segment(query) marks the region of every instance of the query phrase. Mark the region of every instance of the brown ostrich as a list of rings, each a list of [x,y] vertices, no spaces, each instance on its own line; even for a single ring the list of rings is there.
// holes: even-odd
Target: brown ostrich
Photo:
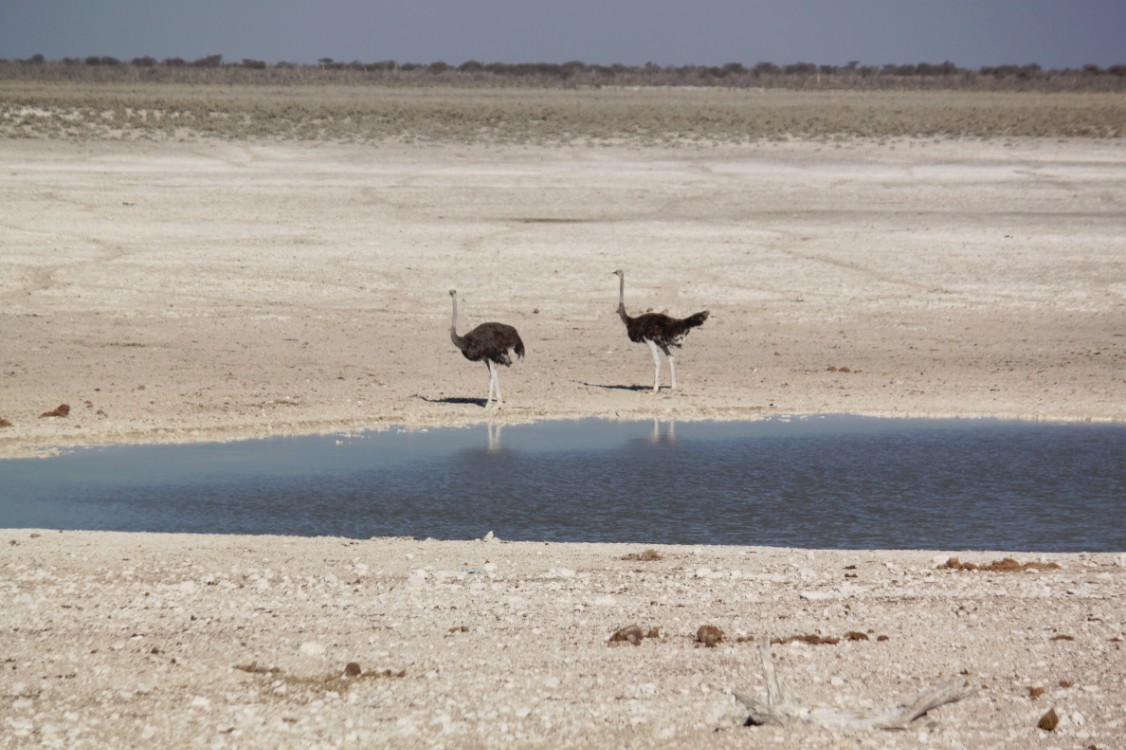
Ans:
[[[653,393],[659,392],[660,367],[659,350],[664,352],[669,364],[671,381],[670,388],[675,390],[676,384],[674,357],[669,347],[680,348],[684,340],[692,328],[702,325],[709,316],[709,310],[702,311],[683,319],[674,318],[662,313],[645,313],[636,317],[630,317],[626,312],[624,302],[624,272],[620,269],[613,272],[620,279],[620,291],[618,313],[625,325],[630,341],[647,344],[651,350],[655,366]]]
[[[503,405],[496,365],[510,366],[512,362],[510,353],[514,353],[518,358],[523,359],[525,352],[524,344],[515,328],[509,325],[497,322],[482,323],[464,336],[459,336],[456,331],[457,319],[457,291],[452,289],[449,291],[452,301],[452,320],[450,330],[451,340],[469,361],[480,361],[484,360],[489,372],[489,388],[485,406],[488,407],[495,391],[497,407]]]

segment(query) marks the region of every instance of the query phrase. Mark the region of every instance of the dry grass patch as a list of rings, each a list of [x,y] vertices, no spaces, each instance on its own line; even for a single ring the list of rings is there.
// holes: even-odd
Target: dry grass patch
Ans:
[[[1048,570],[1060,569],[1059,564],[1052,562],[1036,562],[1020,563],[1012,558],[1006,558],[983,565],[979,565],[969,562],[962,562],[956,557],[951,557],[944,563],[938,566],[938,569],[965,571],[1006,572],[1021,572],[1031,570],[1043,571]]]
[[[291,675],[276,667],[266,667],[253,662],[246,665],[235,665],[234,669],[265,678],[266,685],[276,694],[291,694],[291,690],[303,694],[332,692],[338,694],[348,691],[354,685],[363,680],[398,679],[406,676],[406,670],[393,671],[389,669],[364,672],[356,662],[349,662],[341,672],[314,676]]]
[[[1111,92],[859,91],[736,90],[709,88],[662,88],[540,89],[519,87],[397,86],[327,84],[320,86],[228,85],[0,80],[0,137],[152,140],[217,138],[226,140],[283,139],[365,143],[382,141],[551,145],[614,143],[645,145],[743,143],[767,140],[925,137],[1122,137],[1126,120],[1126,98]]]
[[[638,553],[629,553],[620,558],[625,561],[640,561],[645,562],[658,561],[663,559],[662,555],[657,551],[651,548],[650,548]]]

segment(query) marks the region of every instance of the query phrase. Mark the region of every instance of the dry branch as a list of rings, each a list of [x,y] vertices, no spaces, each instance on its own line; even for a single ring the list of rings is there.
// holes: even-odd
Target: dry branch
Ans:
[[[910,703],[879,714],[870,714],[825,706],[788,702],[785,698],[770,655],[770,638],[761,638],[759,651],[768,694],[764,702],[737,692],[734,696],[751,711],[746,724],[783,726],[799,724],[855,729],[860,728],[904,729],[913,721],[934,708],[961,700],[974,692],[965,678],[955,678],[922,692]]]

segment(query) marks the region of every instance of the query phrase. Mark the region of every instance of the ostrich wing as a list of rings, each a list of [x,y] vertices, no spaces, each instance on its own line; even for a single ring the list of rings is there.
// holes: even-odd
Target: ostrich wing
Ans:
[[[639,342],[650,340],[664,347],[673,346],[679,347],[691,329],[703,324],[709,315],[709,311],[703,311],[683,319],[677,319],[661,313],[648,313],[631,319],[627,327],[629,337],[632,341]]]
[[[499,322],[488,322],[478,326],[464,336],[462,350],[467,359],[473,361],[488,360],[508,366],[512,362],[508,351],[512,350],[520,359],[524,357],[525,349],[522,340],[514,327]]]

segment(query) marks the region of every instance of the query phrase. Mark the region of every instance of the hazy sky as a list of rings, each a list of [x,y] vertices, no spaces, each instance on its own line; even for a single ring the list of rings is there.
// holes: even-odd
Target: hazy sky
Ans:
[[[1126,0],[398,0],[0,0],[0,57],[19,60],[39,53],[50,59],[104,55],[127,61],[139,56],[196,58],[219,53],[228,63],[247,59],[309,63],[325,57],[340,61],[461,62],[567,62],[679,65],[742,62],[844,64],[852,60],[874,65],[949,61],[972,70],[986,65],[1040,63],[1045,69],[1126,63]]]

